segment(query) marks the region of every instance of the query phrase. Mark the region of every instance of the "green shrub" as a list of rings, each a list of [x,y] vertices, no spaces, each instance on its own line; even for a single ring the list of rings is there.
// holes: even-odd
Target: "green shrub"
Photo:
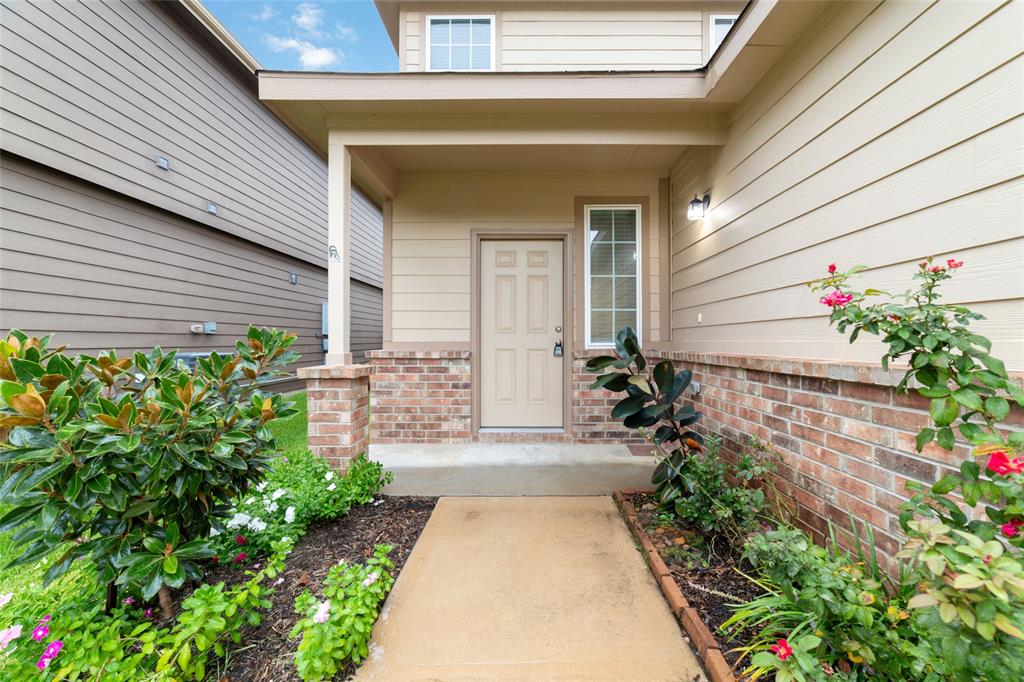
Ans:
[[[228,589],[223,583],[201,586],[182,602],[182,611],[172,626],[158,627],[152,619],[151,609],[145,613],[133,604],[124,603],[106,615],[97,603],[90,606],[69,602],[48,613],[33,608],[23,608],[16,612],[0,611],[0,622],[22,627],[23,633],[9,643],[0,659],[0,678],[14,680],[41,679],[66,679],[99,682],[171,682],[217,678],[214,673],[230,647],[241,644],[243,627],[258,625],[274,589],[267,583],[283,571],[285,558],[294,545],[290,539],[276,543],[263,569],[257,572],[247,572],[249,579]],[[37,641],[28,634],[36,623],[48,629]],[[58,651],[40,667],[44,660],[44,651]]]
[[[388,557],[393,547],[386,545],[376,545],[373,556],[363,564],[333,566],[325,579],[322,594],[325,600],[319,601],[307,589],[296,599],[295,610],[301,617],[291,632],[291,638],[302,636],[295,657],[295,664],[300,677],[307,682],[332,679],[348,659],[358,663],[369,655],[368,645],[380,607],[390,590],[394,580],[391,572],[395,567]]]
[[[120,359],[113,353],[73,358],[48,346],[50,338],[34,339],[15,329],[0,345],[0,427],[2,431],[0,503],[12,506],[0,521],[0,532],[15,530],[13,541],[26,548],[11,565],[30,564],[60,547],[64,550],[45,575],[47,582],[68,570],[74,560],[89,555],[101,581],[138,587],[147,598],[159,592],[165,611],[171,611],[167,588],[202,577],[197,561],[212,555],[207,538],[214,523],[227,514],[231,499],[260,479],[269,464],[275,442],[265,422],[294,412],[281,395],[263,395],[258,385],[298,357],[287,350],[296,337],[280,331],[250,327],[246,340],[237,342],[235,356],[211,355],[189,373],[174,355],[158,349]]]
[[[213,547],[218,560],[243,562],[268,552],[272,543],[284,536],[300,538],[313,521],[334,519],[346,514],[353,505],[370,503],[377,492],[393,478],[392,472],[384,472],[381,464],[360,456],[351,462],[344,477],[335,473],[324,459],[307,451],[290,453],[276,459],[269,470],[265,480],[237,499],[227,520],[213,529]]]

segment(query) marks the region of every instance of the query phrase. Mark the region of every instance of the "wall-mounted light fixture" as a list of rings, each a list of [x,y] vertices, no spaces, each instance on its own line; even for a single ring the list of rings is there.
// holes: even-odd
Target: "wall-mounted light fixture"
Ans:
[[[702,200],[695,194],[694,199],[689,202],[687,214],[687,220],[694,220],[703,219],[705,216],[710,203],[710,194],[705,194]]]
[[[292,285],[296,285],[298,281],[298,277],[297,273],[290,273],[289,278],[290,278],[290,282]]]

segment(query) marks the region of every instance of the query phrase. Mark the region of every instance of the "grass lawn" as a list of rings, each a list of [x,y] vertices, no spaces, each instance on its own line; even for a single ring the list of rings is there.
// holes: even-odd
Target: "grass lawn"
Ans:
[[[34,565],[5,568],[24,549],[15,546],[9,533],[0,533],[0,593],[14,593],[16,601],[31,601],[40,607],[56,605],[74,596],[86,596],[97,588],[90,578],[91,567],[84,561],[78,561],[65,576],[43,589],[42,577],[53,559],[58,556],[57,552]],[[271,422],[270,427],[278,439],[279,446],[283,454],[306,451],[307,447],[307,405],[305,391],[291,395],[301,412],[288,418]],[[7,512],[7,507],[0,505],[0,517]]]

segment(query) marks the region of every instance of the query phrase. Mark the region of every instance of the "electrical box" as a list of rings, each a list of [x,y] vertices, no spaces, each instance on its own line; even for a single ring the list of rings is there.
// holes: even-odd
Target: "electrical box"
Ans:
[[[217,334],[217,323],[214,321],[204,321],[203,324],[203,334]]]

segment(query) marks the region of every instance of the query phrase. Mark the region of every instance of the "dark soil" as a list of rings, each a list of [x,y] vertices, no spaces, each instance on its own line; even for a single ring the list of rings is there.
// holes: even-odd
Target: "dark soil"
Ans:
[[[364,560],[371,555],[375,544],[388,544],[394,547],[390,557],[396,566],[393,574],[397,577],[433,510],[437,498],[423,497],[385,497],[382,503],[355,507],[339,519],[312,525],[287,558],[283,584],[275,587],[270,611],[262,613],[262,624],[244,631],[241,647],[228,652],[228,663],[219,682],[281,682],[299,680],[291,660],[299,642],[288,639],[297,616],[294,611],[294,600],[305,588],[317,593],[330,568],[343,560],[350,563]],[[206,582],[238,582],[244,578],[240,569],[225,566],[207,575]],[[335,679],[348,679],[358,667],[351,662]]]
[[[751,575],[751,567],[740,559],[741,547],[734,547],[724,538],[708,538],[700,533],[675,524],[663,525],[658,517],[653,496],[647,493],[626,494],[626,499],[636,510],[641,526],[645,529],[683,594],[718,639],[726,660],[734,667],[740,656],[734,649],[746,644],[752,633],[740,632],[727,639],[718,629],[734,613],[728,606],[749,601],[763,594],[763,590],[740,572]]]

